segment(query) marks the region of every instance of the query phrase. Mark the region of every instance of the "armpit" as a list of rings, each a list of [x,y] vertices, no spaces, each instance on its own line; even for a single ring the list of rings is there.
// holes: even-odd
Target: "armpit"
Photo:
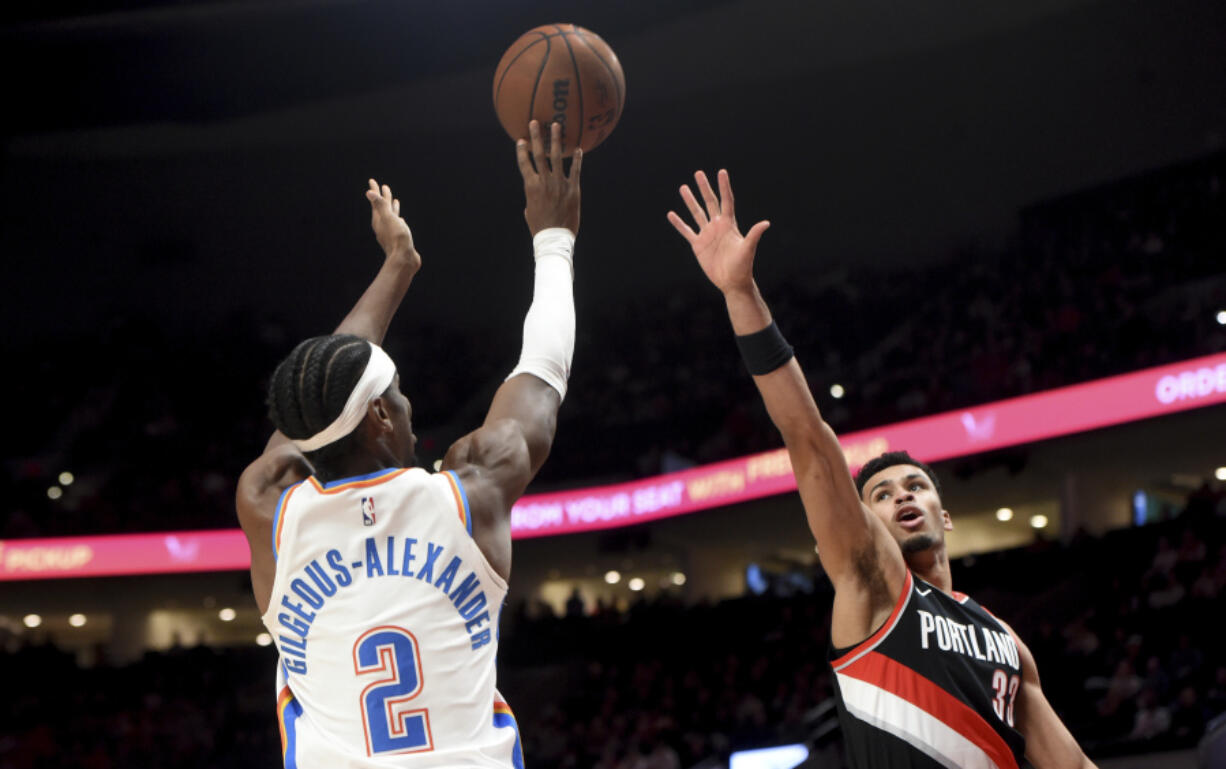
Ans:
[[[852,568],[856,578],[868,593],[874,606],[891,605],[894,601],[895,597],[891,595],[881,564],[880,557],[873,543],[869,543],[857,549],[853,552],[851,560]]]
[[[283,451],[270,464],[268,476],[268,486],[279,491],[310,476],[313,472],[313,468],[305,457],[295,449]]]

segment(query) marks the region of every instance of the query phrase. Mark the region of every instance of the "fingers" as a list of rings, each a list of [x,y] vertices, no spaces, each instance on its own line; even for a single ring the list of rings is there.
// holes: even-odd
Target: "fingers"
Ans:
[[[527,180],[533,172],[532,164],[529,155],[528,142],[523,139],[519,139],[516,143],[516,151],[517,163],[522,177]]]
[[[692,244],[697,237],[697,235],[684,221],[678,214],[670,210],[667,214],[667,219],[682,237]]]
[[[699,189],[705,202],[708,214],[710,218],[714,218],[722,213],[720,203],[713,190],[704,172],[698,171],[695,176]]]
[[[702,208],[698,203],[693,193],[690,189],[688,185],[682,185],[680,189],[681,196],[692,216],[700,228],[705,227],[708,222],[708,218]]]
[[[545,164],[545,155],[539,122],[533,119],[529,124],[529,130],[532,155],[535,165],[537,173],[543,175],[546,169]]]
[[[582,166],[583,152],[581,148],[576,148],[572,156],[572,162],[568,180],[575,185],[579,184],[580,172]]]
[[[723,214],[731,218],[735,218],[734,207],[734,198],[730,182],[729,174],[726,169],[720,169],[717,174],[720,193],[721,207]]]
[[[387,184],[380,186],[374,178],[368,180],[369,189],[365,193],[367,198],[371,203],[373,209],[377,211],[381,209],[385,206],[390,206],[393,200],[389,186]]]
[[[555,121],[550,127],[550,155],[551,171],[554,175],[559,177],[562,175],[561,134],[561,125]]]
[[[771,226],[769,220],[763,220],[754,225],[745,236],[744,240],[746,244],[751,251],[756,251],[757,245],[765,231]]]
[[[522,176],[527,179],[530,173],[541,175],[548,173],[560,178],[564,178],[577,183],[582,163],[582,152],[577,148],[572,155],[572,166],[568,176],[563,170],[561,123],[550,123],[549,149],[546,151],[539,121],[533,119],[529,124],[529,141],[519,140],[516,145],[517,161]]]
[[[400,216],[401,202],[393,196],[390,186],[386,184],[381,185],[372,177],[368,182],[368,189],[365,193],[366,198],[371,202],[372,208],[378,211],[384,208],[388,209],[394,216]]]

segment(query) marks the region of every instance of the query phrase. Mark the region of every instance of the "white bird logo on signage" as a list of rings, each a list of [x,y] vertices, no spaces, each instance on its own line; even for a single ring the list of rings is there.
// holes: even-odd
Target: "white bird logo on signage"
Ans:
[[[990,412],[978,421],[972,412],[964,412],[961,416],[961,421],[969,439],[976,441],[987,440],[994,436],[996,422],[996,416],[994,412]]]
[[[169,535],[164,538],[164,540],[167,550],[173,561],[195,561],[199,553],[200,545],[199,541],[182,542],[177,536]]]

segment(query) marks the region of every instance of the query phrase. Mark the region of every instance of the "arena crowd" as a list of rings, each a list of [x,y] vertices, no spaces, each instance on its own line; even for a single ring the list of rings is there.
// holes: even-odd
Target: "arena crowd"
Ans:
[[[585,606],[560,617],[523,604],[505,611],[501,636],[499,686],[518,714],[526,763],[539,769],[685,769],[710,756],[785,740],[805,741],[833,694],[827,659],[831,590],[824,578],[809,574],[806,580],[778,579],[766,593],[715,603],[686,604],[679,594],[663,593],[619,611],[609,606]],[[1212,719],[1226,712],[1226,661],[1215,627],[1226,592],[1226,488],[1199,490],[1174,520],[1064,544],[1050,543],[964,558],[954,565],[957,584],[1010,623],[1030,646],[1042,673],[1046,695],[1092,758],[1192,747]],[[198,769],[275,766],[280,755],[273,705],[275,655],[271,648],[177,648],[123,667],[103,663],[84,669],[53,645],[1,633],[0,672],[9,695],[0,706],[0,769],[108,769],[131,766]],[[836,761],[841,753],[834,744],[825,755]]]
[[[1222,216],[1226,153],[1027,208],[1016,242],[1000,252],[952,254],[947,260],[884,273],[871,267],[801,276],[765,290],[835,430],[857,429],[1226,350],[1226,327],[1213,320],[1225,291],[1226,220]],[[765,594],[696,605],[666,591],[622,610],[581,604],[560,618],[528,606],[509,607],[502,627],[501,688],[519,714],[527,762],[538,769],[679,769],[736,748],[807,737],[832,695],[827,653],[830,586],[819,574],[777,580]],[[236,474],[258,451],[270,430],[260,405],[266,376],[294,341],[270,318],[233,319],[186,339],[133,315],[49,355],[44,346],[11,354],[13,402],[47,404],[11,414],[0,485],[11,506],[0,520],[0,538],[235,526],[233,499]],[[1226,660],[1211,628],[1226,592],[1226,488],[1205,484],[1170,521],[1107,534],[970,557],[955,565],[957,585],[1011,623],[1034,650],[1050,700],[1092,757],[1194,744],[1212,718],[1226,711]],[[0,769],[274,766],[280,752],[272,702],[275,653],[267,648],[177,648],[122,667],[105,661],[85,668],[36,634],[0,629],[0,675],[8,695],[0,705]],[[542,487],[642,476],[779,445],[736,355],[722,307],[708,293],[698,290],[581,315],[574,376]],[[422,331],[389,346],[415,373],[404,387],[415,403],[423,460],[439,457],[458,425],[431,423],[432,414],[477,424],[487,391],[510,363],[490,358],[480,337],[416,322]],[[457,369],[475,384],[468,390],[452,385]],[[826,393],[836,381],[845,388],[841,400]]]
[[[1018,241],[1002,253],[961,253],[941,262],[887,273],[869,266],[856,270],[800,276],[764,290],[808,375],[827,421],[840,433],[1226,350],[1226,327],[1214,320],[1226,291],[1220,256],[1226,249],[1226,153],[1025,209]],[[82,340],[65,340],[58,355],[38,346],[13,354],[15,401],[47,404],[14,414],[0,484],[11,506],[0,524],[0,538],[234,526],[233,491],[238,472],[260,450],[270,430],[262,402],[270,369],[296,341],[270,319],[235,318],[194,338],[174,337],[140,317],[126,317]],[[724,311],[695,276],[695,291],[639,300],[580,317],[574,370],[554,449],[535,488],[572,486],[637,477],[778,447],[779,441],[737,356]],[[389,350],[413,372],[402,387],[413,401],[421,461],[438,459],[452,440],[479,423],[493,387],[513,364],[491,356],[480,337],[414,318],[414,334],[390,334]],[[47,494],[65,469],[75,477],[57,500]],[[841,400],[827,394],[835,382],[846,390]],[[456,383],[456,371],[464,371],[467,388]]]

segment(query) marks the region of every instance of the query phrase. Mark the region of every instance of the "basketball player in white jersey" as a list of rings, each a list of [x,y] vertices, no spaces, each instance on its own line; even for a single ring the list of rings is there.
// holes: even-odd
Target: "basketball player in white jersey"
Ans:
[[[498,624],[511,566],[510,509],[547,457],[554,435],[557,411],[566,391],[574,342],[572,251],[579,224],[581,152],[575,151],[569,174],[564,173],[558,125],[551,126],[551,154],[545,154],[539,125],[531,123],[529,143],[517,142],[517,156],[526,194],[525,215],[535,248],[534,296],[525,320],[521,360],[495,395],[484,424],[449,448],[439,474],[415,467],[411,410],[394,363],[378,346],[422,261],[389,187],[370,182],[372,226],[387,258],[380,272],[333,335],[304,341],[278,366],[270,386],[270,414],[277,429],[261,456],[244,471],[237,490],[238,516],[250,543],[254,595],[280,654],[277,707],[285,766],[303,769],[350,767],[523,767],[514,716],[494,687]]]
[[[810,528],[818,544],[820,560],[835,589],[831,626],[831,658],[839,693],[839,712],[848,758],[856,769],[892,767],[1015,769],[1027,758],[1037,769],[1083,769],[1092,765],[1042,693],[1033,657],[1011,630],[964,594],[954,592],[944,537],[953,524],[941,503],[936,478],[929,468],[899,451],[870,461],[854,483],[835,432],[822,419],[798,362],[776,326],[752,276],[756,247],[769,222],[757,222],[743,237],[735,220],[733,195],[727,171],[719,171],[717,196],[702,171],[694,175],[705,207],[686,185],[680,193],[696,224],[697,232],[673,211],[667,217],[691,247],[707,278],[721,291],[744,359],[787,448]]]

